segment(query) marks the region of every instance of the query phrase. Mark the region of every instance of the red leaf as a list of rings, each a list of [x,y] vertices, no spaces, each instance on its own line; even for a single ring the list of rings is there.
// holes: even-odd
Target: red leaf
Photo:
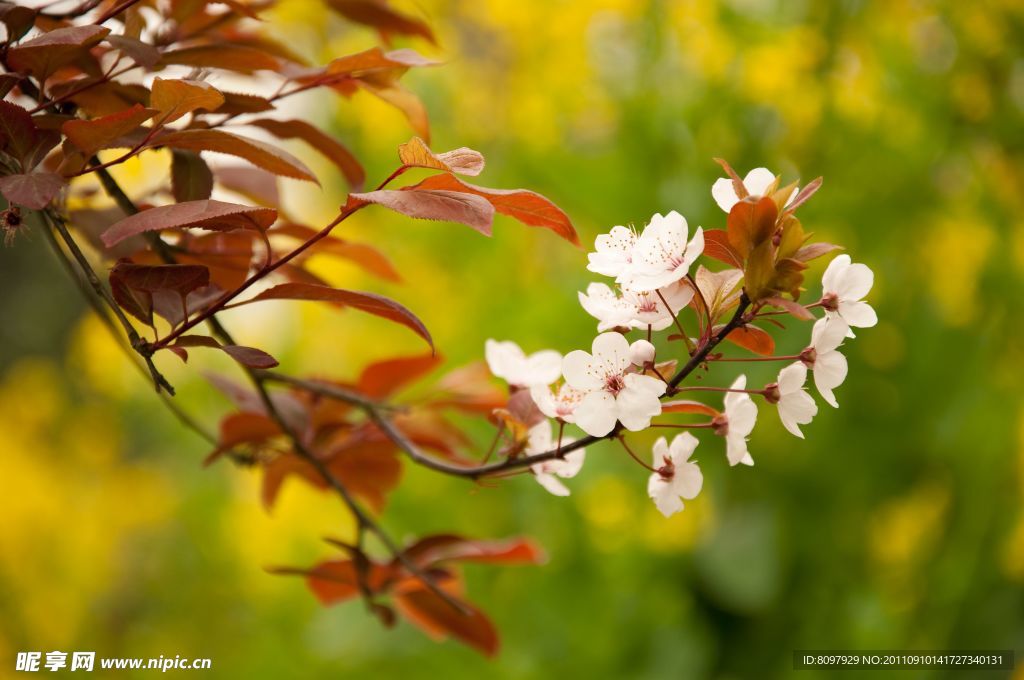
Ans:
[[[12,70],[31,74],[43,82],[59,68],[78,57],[83,51],[96,44],[111,31],[101,26],[87,25],[59,28],[48,32],[38,37],[10,48],[7,53],[7,64]]]
[[[742,259],[730,244],[727,233],[723,230],[710,229],[704,231],[704,235],[705,245],[703,253],[708,256],[720,261],[733,267],[742,268]]]
[[[337,166],[351,187],[357,190],[362,188],[365,180],[365,171],[357,159],[344,145],[307,122],[299,120],[290,120],[258,119],[245,123],[264,129],[280,139],[290,139],[297,138],[303,140]]]
[[[326,302],[342,306],[349,306],[403,325],[410,329],[425,340],[433,347],[432,338],[422,322],[409,310],[397,302],[376,294],[328,287],[319,285],[293,282],[280,284],[262,292],[253,298],[237,304],[246,304],[263,300],[289,299]]]
[[[90,156],[99,150],[105,148],[115,140],[135,130],[157,113],[156,109],[148,109],[136,103],[134,106],[123,111],[91,120],[71,120],[63,124],[62,130],[66,137],[86,155]]]
[[[147,69],[151,69],[159,62],[160,56],[160,51],[155,47],[136,38],[129,37],[124,35],[108,35],[105,40],[111,45],[130,58],[139,65]]]
[[[305,576],[307,585],[322,605],[333,605],[359,595],[358,572],[354,562],[350,560],[334,560],[321,563],[310,569],[277,568],[269,571],[278,574],[292,574]],[[386,582],[392,578],[392,570],[386,566],[371,562],[367,566],[367,572],[364,578],[367,586],[373,592],[379,592],[384,589]]]
[[[775,345],[773,337],[765,331],[757,327],[751,325],[747,325],[733,330],[725,339],[729,341],[759,355],[768,356],[773,354],[775,350]]]
[[[662,413],[694,413],[708,415],[713,417],[718,415],[718,411],[711,407],[700,402],[688,400],[675,400],[677,401],[663,402],[662,407]]]
[[[400,613],[435,639],[443,639],[449,635],[491,657],[497,654],[499,644],[498,634],[493,624],[483,612],[468,603],[462,603],[467,613],[458,610],[417,580],[409,579],[404,587],[395,592],[395,604]],[[455,589],[446,583],[440,587],[448,591]]]
[[[40,173],[19,174],[0,177],[0,192],[11,203],[35,210],[43,210],[59,192],[65,184],[65,180],[59,175],[53,173],[39,172]]]
[[[199,200],[152,208],[130,216],[114,224],[102,234],[101,238],[105,246],[109,248],[129,237],[151,231],[169,229],[196,228],[217,231],[229,231],[237,229],[265,230],[275,221],[277,213],[273,209],[252,207],[212,200]]]
[[[431,30],[423,21],[403,14],[392,8],[386,0],[328,0],[329,6],[343,16],[351,21],[376,28],[387,42],[391,34],[410,35],[416,35],[424,38],[432,43],[436,42]]]
[[[180,80],[156,78],[153,83],[150,101],[152,108],[159,110],[162,115],[160,119],[160,123],[168,123],[199,109],[213,111],[219,108],[225,101],[223,94],[205,82],[194,80]]]
[[[255,140],[219,130],[190,129],[172,132],[160,135],[149,145],[155,147],[162,146],[195,151],[212,151],[240,157],[255,165],[275,174],[318,183],[316,178],[304,163],[287,152],[271,145]]]
[[[426,537],[409,546],[403,551],[406,556],[420,566],[428,567],[442,562],[453,561],[511,564],[540,564],[545,558],[543,551],[531,541],[524,539],[516,539],[508,541],[480,541],[467,539],[457,535],[444,534]],[[393,565],[401,564],[396,560]]]
[[[479,175],[484,168],[485,161],[482,155],[478,152],[465,147],[442,153],[435,153],[431,151],[424,141],[417,137],[413,137],[409,142],[399,146],[399,157],[403,165],[435,169],[471,176]]]
[[[381,398],[391,395],[402,387],[429,373],[442,363],[442,358],[437,353],[392,359],[376,362],[366,367],[362,372],[357,383],[358,390],[373,398]]]
[[[224,452],[243,444],[258,444],[282,434],[280,427],[276,421],[261,413],[243,412],[228,414],[220,423],[219,430],[218,447],[204,460],[204,465],[208,465],[213,462]]]
[[[209,271],[206,266],[196,265],[168,264],[162,265],[140,265],[125,261],[116,263],[111,275],[116,276],[133,289],[150,293],[162,290],[171,290],[183,296],[196,289],[209,285]]]
[[[720,165],[732,181],[732,185],[737,197],[741,199],[746,198],[749,194],[742,180],[728,162],[720,158],[714,158],[713,160]]]
[[[529,226],[547,228],[576,246],[580,245],[578,236],[568,216],[546,197],[531,191],[520,189],[514,190],[492,189],[469,184],[449,174],[440,174],[427,178],[408,190],[426,189],[464,192],[482,197],[488,201],[497,212],[511,217]]]
[[[464,224],[490,237],[495,208],[486,200],[470,193],[445,190],[428,190],[407,188],[402,190],[381,190],[365,193],[350,193],[350,206],[353,201],[378,204],[405,215],[416,218],[456,222]]]
[[[277,179],[275,175],[260,169],[246,166],[218,166],[216,170],[216,180],[223,188],[241,195],[256,204],[274,208],[280,204],[280,198]]]

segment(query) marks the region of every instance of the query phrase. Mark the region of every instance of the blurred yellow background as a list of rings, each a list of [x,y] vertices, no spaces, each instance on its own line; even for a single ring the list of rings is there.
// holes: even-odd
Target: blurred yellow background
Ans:
[[[0,253],[0,479],[0,659],[24,650],[96,650],[99,655],[211,657],[210,677],[723,678],[789,675],[794,648],[1011,649],[1024,653],[1024,403],[1018,382],[1024,371],[1024,218],[1024,5],[1017,1],[593,1],[427,0],[395,4],[428,20],[441,44],[403,43],[447,62],[405,77],[431,113],[433,149],[473,146],[489,160],[481,185],[534,188],[569,212],[586,247],[603,230],[674,209],[706,228],[722,228],[725,218],[709,195],[722,156],[742,173],[762,164],[790,179],[824,176],[824,187],[802,211],[805,227],[875,269],[870,299],[882,321],[849,343],[850,376],[838,393],[841,409],[821,411],[802,442],[785,433],[767,406],[751,439],[755,468],[730,469],[710,439],[704,445],[705,491],[680,514],[665,521],[645,496],[646,473],[610,446],[594,447],[567,500],[551,497],[526,477],[481,487],[405,465],[405,481],[390,501],[384,523],[397,536],[452,530],[474,537],[534,535],[550,555],[544,567],[470,568],[468,591],[503,631],[503,652],[493,663],[454,642],[437,645],[406,624],[385,632],[356,603],[323,610],[298,580],[265,574],[265,566],[310,563],[331,553],[319,537],[344,534],[350,523],[337,499],[290,482],[270,515],[258,503],[258,473],[224,464],[202,469],[207,446],[178,424],[81,302],[37,234]],[[499,217],[491,240],[461,226],[411,220],[367,209],[345,224],[343,236],[376,244],[393,258],[405,283],[384,284],[332,259],[314,265],[333,284],[385,293],[412,308],[431,330],[449,368],[480,359],[486,338],[515,339],[527,350],[588,348],[596,329],[575,298],[591,279],[584,254],[549,234]],[[240,342],[266,348],[289,370],[352,378],[372,359],[422,351],[413,334],[375,318],[313,305],[277,304],[224,315]],[[372,184],[396,165],[395,147],[413,134],[399,113],[367,95],[347,101],[324,93],[295,104],[291,112],[330,127],[366,163]],[[376,44],[373,32],[343,24],[317,0],[292,0],[270,13],[269,28],[318,61]],[[188,366],[160,357],[183,405],[212,426],[229,405],[202,380],[202,370],[238,373],[231,363],[196,352]],[[299,145],[296,152],[324,177],[324,190],[282,181],[291,210],[314,226],[331,219],[347,190],[337,173]],[[167,159],[155,156],[117,171],[137,187],[165,171]],[[779,336],[779,350],[800,351],[810,329],[794,324]],[[746,373],[756,387],[771,380],[773,367],[756,365]],[[808,277],[811,297],[825,263],[818,262]],[[938,670],[907,677],[972,677]]]

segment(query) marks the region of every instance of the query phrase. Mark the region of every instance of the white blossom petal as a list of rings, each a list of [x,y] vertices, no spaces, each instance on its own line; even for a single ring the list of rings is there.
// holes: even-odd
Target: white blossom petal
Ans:
[[[857,301],[865,297],[872,287],[874,276],[872,271],[866,264],[855,263],[848,266],[839,277],[834,291],[841,300]]]
[[[589,435],[601,437],[606,435],[614,428],[618,415],[615,397],[603,390],[592,391],[583,398],[575,412],[576,424]]]
[[[835,293],[841,275],[849,266],[851,262],[851,257],[844,253],[837,256],[830,262],[823,275],[822,280],[823,289],[826,293]]]
[[[801,362],[794,362],[780,371],[777,382],[781,394],[791,393],[800,390],[806,381],[807,373],[807,367]]]
[[[684,505],[682,500],[673,488],[669,480],[664,479],[658,473],[654,473],[649,477],[648,488],[648,495],[654,502],[657,508],[665,517],[669,517],[683,509]]]
[[[601,389],[603,382],[601,375],[594,369],[595,361],[592,355],[582,350],[574,350],[564,357],[562,363],[562,373],[567,383],[572,387],[586,392]]]
[[[811,345],[818,354],[834,351],[840,345],[847,334],[849,326],[842,318],[825,316],[817,320],[812,328]]]
[[[728,213],[740,200],[735,191],[731,178],[719,178],[714,182],[711,192],[715,201],[722,210]]]
[[[832,390],[842,384],[847,375],[848,367],[847,361],[844,355],[837,351],[832,351],[816,356],[813,373],[815,386],[826,402],[838,409],[838,404]]]
[[[674,476],[672,481],[672,485],[674,492],[684,499],[691,500],[697,496],[702,488],[703,480],[702,472],[697,464],[691,462],[687,462],[676,467]]]
[[[633,230],[623,226],[615,226],[606,234],[599,235],[595,241],[595,252],[588,254],[589,263],[587,269],[593,272],[607,276],[616,277],[630,264],[637,237]]]
[[[875,326],[878,321],[877,314],[870,304],[862,301],[844,301],[840,300],[838,307],[838,315],[849,324],[849,326],[861,328],[869,328]]]
[[[535,473],[535,479],[541,486],[555,496],[565,497],[570,495],[570,491],[568,487],[560,481],[557,477],[552,474],[546,473]]]
[[[811,396],[801,389],[783,396],[778,403],[778,412],[782,423],[786,429],[797,437],[805,438],[799,427],[800,424],[809,424],[817,412],[817,406]]]
[[[763,167],[752,169],[744,178],[743,183],[749,194],[753,196],[763,196],[768,187],[775,181],[776,175],[768,169]]]

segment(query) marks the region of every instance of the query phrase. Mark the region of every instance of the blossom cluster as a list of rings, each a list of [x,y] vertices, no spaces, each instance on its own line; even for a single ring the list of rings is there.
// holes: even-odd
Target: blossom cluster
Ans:
[[[728,215],[728,232],[707,233],[718,254],[711,257],[734,266],[714,272],[697,263],[707,247],[703,228],[691,229],[681,213],[655,214],[641,231],[619,225],[597,237],[586,268],[613,281],[592,283],[578,297],[583,309],[597,320],[597,334],[588,350],[573,350],[564,356],[549,349],[528,355],[514,342],[486,341],[486,359],[492,373],[510,384],[510,401],[503,423],[518,426],[522,455],[540,458],[530,469],[539,483],[552,494],[564,496],[571,493],[562,480],[574,477],[583,467],[586,450],[574,447],[562,453],[574,440],[564,434],[567,425],[575,426],[594,439],[617,437],[628,452],[650,471],[648,493],[659,511],[669,517],[700,492],[704,477],[693,456],[700,441],[689,431],[655,440],[649,466],[633,453],[623,434],[648,429],[655,418],[676,413],[703,414],[710,419],[699,423],[652,423],[661,428],[706,429],[725,440],[725,454],[730,465],[754,465],[747,442],[758,417],[757,397],[774,407],[784,428],[799,438],[817,413],[817,404],[805,386],[811,370],[815,388],[826,404],[839,407],[834,392],[846,379],[848,367],[841,348],[854,334],[850,328],[866,328],[878,323],[873,308],[863,300],[873,286],[873,271],[843,253],[833,258],[822,276],[822,293],[815,303],[798,304],[802,273],[789,300],[774,292],[754,294],[754,277],[766,278],[764,260],[772,263],[774,280],[788,282],[786,271],[802,271],[806,261],[837,248],[828,244],[806,247],[784,258],[781,251],[796,230],[799,247],[806,240],[792,212],[818,187],[798,193],[795,184],[780,189],[778,176],[763,167],[751,171],[742,180],[723,162],[730,177],[715,181],[711,196]],[[653,333],[674,329],[666,339],[689,353],[678,358],[710,364],[723,358],[709,352],[721,339],[732,340],[732,332],[767,334],[749,323],[765,316],[790,313],[795,319],[814,319],[813,311],[824,312],[813,324],[807,346],[797,354],[762,356],[755,360],[786,362],[774,381],[759,389],[748,389],[746,375],[740,375],[727,387],[698,387],[724,394],[721,408],[689,400],[663,401],[688,388],[669,377],[679,360],[661,361]],[[699,337],[689,337],[680,315],[687,307],[693,308]],[[722,339],[717,319],[735,307],[736,317]],[[749,234],[759,219],[768,225],[760,241]],[[637,330],[642,336],[630,342],[626,337]]]

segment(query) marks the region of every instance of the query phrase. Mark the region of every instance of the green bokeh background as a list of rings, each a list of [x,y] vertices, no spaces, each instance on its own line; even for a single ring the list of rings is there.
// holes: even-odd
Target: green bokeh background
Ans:
[[[1024,369],[1020,298],[1024,268],[1024,9],[1019,2],[733,2],[425,0],[418,9],[437,30],[441,47],[407,44],[448,62],[405,78],[431,111],[433,148],[474,147],[489,160],[481,185],[535,188],[566,208],[586,245],[601,231],[675,208],[704,228],[722,227],[725,217],[709,197],[719,155],[742,171],[764,164],[789,179],[824,176],[824,187],[801,212],[805,226],[873,268],[877,279],[870,298],[882,321],[847,344],[851,375],[799,441],[784,431],[766,405],[750,443],[756,467],[729,468],[711,436],[700,447],[705,489],[680,515],[665,521],[645,496],[646,473],[611,445],[593,447],[568,499],[553,498],[526,477],[480,487],[406,465],[405,482],[391,499],[384,523],[398,537],[453,530],[472,537],[534,536],[549,556],[542,567],[469,567],[469,593],[502,630],[503,650],[493,661],[453,642],[436,644],[405,623],[385,632],[356,603],[321,609],[299,580],[267,575],[266,566],[310,563],[331,554],[318,537],[351,530],[337,501],[293,482],[269,516],[258,505],[257,473],[224,465],[200,468],[207,447],[174,421],[89,315],[36,234],[0,252],[0,479],[0,676],[7,676],[17,650],[95,650],[99,655],[212,657],[207,677],[684,678],[829,677],[792,668],[793,649],[1012,649],[1024,654],[1024,432],[1019,377]],[[413,308],[431,329],[450,369],[480,358],[486,338],[514,339],[528,350],[588,348],[595,326],[575,300],[589,281],[584,251],[500,217],[491,240],[457,225],[413,221],[366,210],[345,229],[353,239],[373,242],[392,257],[407,282],[384,285],[342,264],[316,263],[331,282],[386,293]],[[269,348],[287,369],[351,378],[371,359],[422,351],[407,331],[347,312],[284,305],[225,320],[242,342]],[[365,160],[371,179],[386,176],[410,130],[398,114],[369,98],[316,97],[298,103],[291,113],[328,125]],[[274,11],[271,29],[318,60],[375,44],[371,32],[343,25],[314,0],[295,0]],[[200,353],[187,368],[163,360],[184,404],[211,426],[229,406],[198,377],[200,370],[237,370]],[[345,195],[345,184],[327,168],[323,188],[284,186],[288,207],[312,224],[325,221]],[[810,328],[789,323],[778,339],[780,350],[799,351]],[[753,386],[772,380],[773,366],[754,364],[747,374]],[[143,183],[156,165],[124,168],[124,180]],[[969,671],[907,672],[900,677],[974,677]],[[820,261],[809,271],[809,296],[819,293]],[[736,371],[716,367],[707,379],[724,384]]]

